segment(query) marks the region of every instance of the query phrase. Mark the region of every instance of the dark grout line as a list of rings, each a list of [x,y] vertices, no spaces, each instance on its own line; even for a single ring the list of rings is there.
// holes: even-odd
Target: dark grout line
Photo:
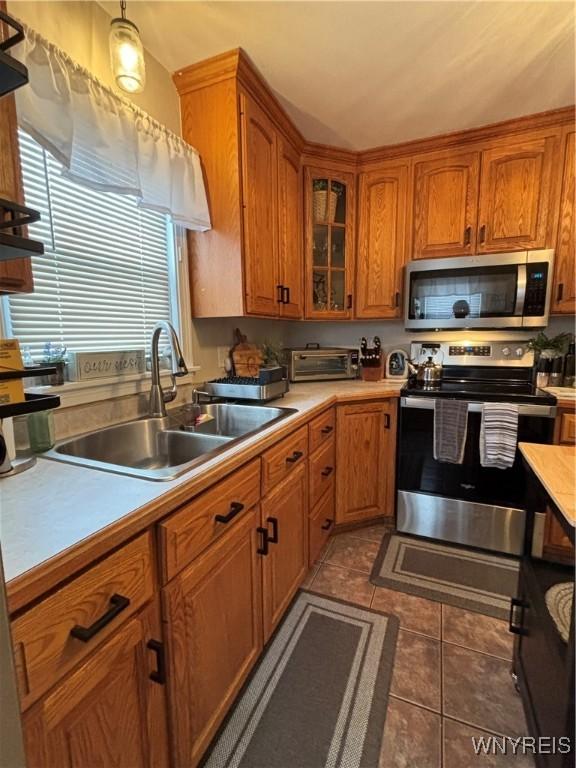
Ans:
[[[468,727],[477,729],[486,733],[502,737],[509,737],[510,735],[503,732],[499,732],[484,726],[464,720],[462,720],[450,715],[442,715],[442,719],[448,720]]]
[[[443,640],[443,644],[458,647],[481,655],[486,656],[502,661],[512,664],[512,657],[505,657],[483,651],[451,641]]]
[[[437,715],[441,720],[442,716],[441,712],[423,704],[414,701],[395,694],[390,693],[389,695],[390,697],[403,702],[432,713]]]

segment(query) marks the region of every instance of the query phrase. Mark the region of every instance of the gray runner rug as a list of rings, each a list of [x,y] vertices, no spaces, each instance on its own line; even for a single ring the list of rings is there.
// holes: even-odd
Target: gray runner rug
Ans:
[[[454,545],[447,545],[399,534],[385,534],[374,564],[370,579],[373,584],[502,619],[508,618],[511,597],[516,596],[520,563],[517,558],[492,554]]]
[[[234,706],[203,764],[205,768],[377,768],[384,728],[398,629],[398,618],[305,591],[300,591]]]

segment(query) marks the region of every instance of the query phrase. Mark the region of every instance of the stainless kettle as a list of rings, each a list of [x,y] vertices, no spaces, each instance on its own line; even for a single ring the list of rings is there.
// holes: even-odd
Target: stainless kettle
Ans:
[[[411,376],[415,376],[417,381],[424,384],[432,384],[439,383],[442,378],[442,363],[434,363],[433,355],[428,355],[426,360],[420,363],[408,360],[409,371]]]

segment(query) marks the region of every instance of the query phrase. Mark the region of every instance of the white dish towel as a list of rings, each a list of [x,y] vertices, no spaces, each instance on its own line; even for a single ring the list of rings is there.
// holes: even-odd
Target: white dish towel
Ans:
[[[505,469],[512,467],[516,456],[518,427],[518,406],[510,403],[487,403],[483,404],[481,420],[480,441],[480,462],[483,467]]]

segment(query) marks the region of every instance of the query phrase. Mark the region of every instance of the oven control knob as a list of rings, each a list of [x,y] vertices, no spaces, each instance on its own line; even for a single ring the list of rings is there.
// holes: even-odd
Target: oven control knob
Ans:
[[[508,357],[511,355],[511,351],[510,347],[503,347],[502,350],[502,354],[504,357]]]
[[[516,357],[520,358],[524,356],[525,351],[523,347],[517,347],[515,351],[515,353]]]

